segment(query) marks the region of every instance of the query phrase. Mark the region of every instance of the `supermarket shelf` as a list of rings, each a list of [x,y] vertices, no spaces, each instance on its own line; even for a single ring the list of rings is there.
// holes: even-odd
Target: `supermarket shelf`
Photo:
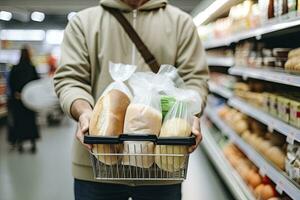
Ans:
[[[229,90],[220,86],[219,86],[216,84],[210,81],[209,84],[209,90],[214,93],[219,95],[227,99],[228,99],[233,96],[233,93]]]
[[[260,68],[240,67],[233,67],[229,69],[229,73],[232,75],[236,75],[241,76],[245,79],[249,77],[252,78],[268,81],[278,83],[289,85],[293,86],[300,87],[300,74],[292,74],[288,73],[283,70],[276,70],[269,68]]]
[[[254,200],[255,198],[245,183],[235,170],[230,164],[227,160],[224,155],[221,151],[214,139],[211,135],[205,122],[203,118],[202,120],[202,130],[205,135],[203,139],[203,143],[202,143],[208,155],[215,166],[231,191],[235,198],[235,199],[248,200]]]
[[[252,117],[268,126],[270,130],[275,130],[287,136],[287,141],[291,143],[295,140],[299,142],[300,142],[300,129],[298,129],[264,112],[250,105],[244,101],[238,98],[231,98],[228,103],[231,106]]]
[[[232,43],[238,42],[242,40],[256,37],[256,38],[260,39],[263,35],[268,34],[275,32],[284,30],[289,28],[293,28],[299,26],[300,24],[300,17],[292,17],[291,19],[287,19],[281,18],[272,20],[269,22],[258,28],[253,29],[251,30],[247,30],[240,33],[238,33],[223,39],[213,39],[204,43],[204,47],[207,49],[216,48],[224,46],[228,46]]]
[[[271,164],[267,161],[257,152],[248,144],[241,139],[231,128],[220,119],[216,113],[217,113],[215,110],[208,107],[205,112],[205,113],[216,126],[234,142],[255,165],[259,168],[261,173],[267,175],[276,185],[276,190],[280,193],[284,192],[292,198],[295,199],[300,199],[300,189],[287,177],[280,172]]]
[[[208,56],[207,61],[208,65],[210,66],[227,67],[232,67],[234,65],[235,61],[233,57],[216,57]]]

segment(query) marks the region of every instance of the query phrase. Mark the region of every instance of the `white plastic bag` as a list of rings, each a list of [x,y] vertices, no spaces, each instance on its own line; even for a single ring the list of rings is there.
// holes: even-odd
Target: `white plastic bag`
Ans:
[[[129,79],[136,69],[137,66],[120,64],[116,64],[109,62],[109,71],[112,78],[115,81],[109,85],[103,93],[97,102],[94,108],[93,113],[91,118],[89,131],[90,135],[103,136],[118,136],[123,133],[123,128],[126,110],[132,98],[132,95],[129,89],[124,82]],[[114,154],[119,153],[123,151],[123,145],[118,145],[101,144],[93,146],[93,152],[100,154]],[[111,165],[115,164],[119,161],[117,156],[99,155],[98,158],[100,161],[106,164]]]
[[[161,65],[158,73],[159,74],[166,77],[170,79],[174,82],[175,87],[180,88],[185,88],[185,84],[183,80],[179,75],[177,69],[176,67],[175,69],[175,67],[171,65],[168,65],[164,64],[166,65]]]
[[[163,76],[152,73],[138,72],[133,75],[129,80],[129,84],[133,90],[134,94],[133,100],[127,109],[125,120],[124,129],[124,133],[133,134],[153,134],[158,136],[161,128],[162,119],[162,115],[160,103],[160,97],[159,92],[173,86],[172,81],[168,80]],[[153,154],[154,150],[154,144],[151,142],[125,142],[125,146],[124,151],[125,154]],[[123,162],[124,165],[130,165],[145,168],[151,167],[154,162],[154,158],[149,156],[125,156]]]
[[[59,108],[59,101],[55,93],[53,82],[53,78],[42,78],[44,79],[40,79],[33,81],[32,81],[25,85],[21,93],[21,99],[24,105],[28,108],[36,112],[42,113],[46,113],[51,110]]]
[[[173,91],[170,91],[169,95],[175,97],[176,101],[167,114],[164,119],[160,134],[160,137],[186,137],[190,136],[192,131],[193,115],[199,113],[201,106],[201,100],[199,95],[195,90],[185,89],[173,88]],[[184,167],[186,159],[185,157],[163,156],[159,154],[188,154],[188,146],[160,145],[155,146],[155,161],[158,166],[163,170],[171,172],[178,171]]]

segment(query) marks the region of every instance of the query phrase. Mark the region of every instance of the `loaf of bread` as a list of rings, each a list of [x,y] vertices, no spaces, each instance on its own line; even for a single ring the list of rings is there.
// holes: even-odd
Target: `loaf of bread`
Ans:
[[[131,103],[127,109],[124,126],[124,133],[133,134],[153,134],[158,136],[161,128],[162,118],[162,113],[154,108],[145,104]],[[124,150],[124,154],[154,154],[154,144],[151,142],[142,142],[128,141],[124,143],[125,147]],[[127,156],[125,155],[123,159],[123,164],[126,165],[137,166],[143,168],[148,168],[152,166],[154,162],[154,156],[138,156],[140,155],[132,156]]]
[[[107,93],[98,100],[96,104],[91,118],[89,131],[90,135],[101,136],[118,136],[123,133],[123,127],[125,116],[126,110],[130,102],[130,100],[126,94],[118,90],[113,89]],[[118,156],[104,155],[100,155],[103,154],[119,153],[123,151],[123,145],[98,144],[93,146],[93,152],[99,154],[98,159],[105,164],[109,165],[113,165],[118,163]]]
[[[288,55],[289,60],[291,58],[300,57],[300,48],[296,48],[296,49],[291,50]]]
[[[186,157],[184,156],[173,156],[173,154],[179,154],[183,155],[188,153],[188,148],[187,146],[161,145],[157,145],[155,148],[155,161],[159,168],[160,168],[165,171],[171,172],[175,172],[185,167],[184,166],[186,161]],[[192,131],[190,123],[187,120],[179,118],[172,118],[166,121],[165,121],[161,129],[160,137],[187,137],[191,135],[191,131]],[[170,156],[160,155],[162,154],[170,154]]]

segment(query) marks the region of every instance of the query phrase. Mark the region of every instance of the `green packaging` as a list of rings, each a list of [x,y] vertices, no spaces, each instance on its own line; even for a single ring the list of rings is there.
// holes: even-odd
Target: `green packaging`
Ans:
[[[176,99],[174,97],[170,96],[163,95],[162,97],[161,95],[161,106],[163,118],[165,117],[168,112],[175,103]]]

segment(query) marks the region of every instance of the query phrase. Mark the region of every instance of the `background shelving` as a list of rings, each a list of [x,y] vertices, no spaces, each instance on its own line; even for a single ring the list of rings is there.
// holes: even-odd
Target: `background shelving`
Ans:
[[[203,145],[208,155],[220,173],[224,181],[230,186],[229,188],[234,195],[235,199],[243,199],[254,200],[255,198],[249,190],[247,186],[231,165],[230,165],[215,141],[210,132],[206,124],[206,122],[203,117],[202,122],[202,132],[206,135],[203,139]]]
[[[241,139],[235,132],[216,115],[217,110],[207,107],[205,113],[208,118],[225,134],[244,152],[250,160],[254,162],[259,168],[262,175],[266,175],[276,184],[276,188],[278,192],[282,194],[283,190],[287,194],[294,199],[300,199],[300,190],[288,177],[283,174],[275,167],[270,163],[248,144]]]
[[[272,82],[284,84],[293,86],[300,87],[300,75],[298,74],[294,74],[288,73],[283,70],[277,70],[270,68],[259,68],[241,67],[237,67],[237,66],[229,69],[229,74],[234,75],[242,76],[244,79],[251,78],[269,81]]]

